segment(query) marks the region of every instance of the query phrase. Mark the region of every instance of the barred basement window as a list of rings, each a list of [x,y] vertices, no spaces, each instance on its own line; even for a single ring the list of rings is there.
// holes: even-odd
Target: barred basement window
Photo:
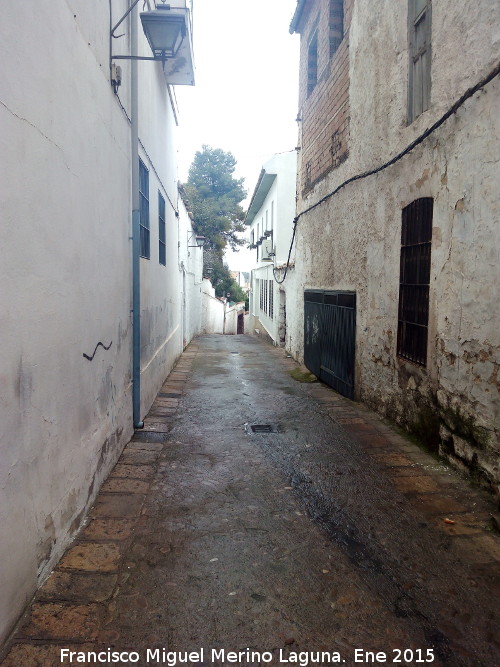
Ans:
[[[158,193],[158,208],[159,212],[158,216],[159,228],[159,263],[162,265],[166,265],[166,234],[165,211],[165,200],[159,191]]]
[[[428,322],[429,312],[429,293],[433,206],[433,198],[422,198],[416,200],[402,210],[402,221],[398,326],[397,355],[425,367],[427,359]]]
[[[139,158],[139,181],[140,203],[140,251],[141,257],[149,259],[150,257],[150,236],[149,213],[149,173],[143,162]]]
[[[329,32],[330,58],[337,51],[343,38],[344,8],[344,0],[330,0]]]
[[[309,43],[307,61],[307,95],[310,95],[315,87],[317,82],[318,68],[318,32],[316,30]]]

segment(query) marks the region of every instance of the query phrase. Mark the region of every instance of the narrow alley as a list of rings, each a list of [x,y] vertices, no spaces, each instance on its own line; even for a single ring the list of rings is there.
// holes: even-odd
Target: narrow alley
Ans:
[[[110,663],[147,665],[174,664],[240,664],[422,664],[490,667],[500,663],[496,620],[499,545],[493,501],[362,406],[342,397],[322,384],[296,381],[289,373],[298,366],[280,350],[249,336],[206,335],[192,341],[167,379],[145,423],[145,431],[138,431],[103,487],[86,525],[35,598],[9,646],[2,667]],[[103,651],[105,660],[94,660],[88,653]]]

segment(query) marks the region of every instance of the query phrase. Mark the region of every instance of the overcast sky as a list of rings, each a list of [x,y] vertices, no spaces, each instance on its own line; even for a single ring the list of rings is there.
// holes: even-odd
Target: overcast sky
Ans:
[[[238,163],[235,175],[244,179],[249,198],[253,192],[262,166],[273,154],[294,149],[297,142],[297,131],[299,35],[289,35],[289,27],[296,5],[295,0],[194,0],[193,23],[196,86],[176,86],[176,92],[179,108],[179,177],[184,182],[195,153],[204,144],[233,153]],[[249,253],[241,252],[227,258],[230,268],[245,270],[250,269]]]

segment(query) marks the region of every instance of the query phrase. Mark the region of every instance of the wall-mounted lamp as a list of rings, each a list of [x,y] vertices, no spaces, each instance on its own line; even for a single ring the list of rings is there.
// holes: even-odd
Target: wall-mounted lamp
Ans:
[[[164,61],[168,58],[176,57],[178,51],[186,34],[185,16],[182,14],[174,14],[171,10],[170,5],[162,4],[164,5],[157,6],[155,10],[147,12],[141,12],[140,17],[145,35],[148,41],[155,58]]]
[[[203,248],[205,244],[208,239],[205,237],[201,235],[192,234],[188,239],[188,248]],[[195,240],[196,245],[189,245],[189,242],[193,240],[194,238]]]
[[[156,6],[155,10],[139,13],[144,32],[153,53],[153,57],[149,56],[128,55],[112,55],[110,59],[145,60],[153,60],[160,61],[164,64],[167,59],[176,57],[187,33],[187,9],[179,7],[172,7],[163,0],[163,4]],[[140,0],[134,0],[125,14],[111,30],[111,37],[116,38],[123,35],[114,35],[117,29],[134,8]]]

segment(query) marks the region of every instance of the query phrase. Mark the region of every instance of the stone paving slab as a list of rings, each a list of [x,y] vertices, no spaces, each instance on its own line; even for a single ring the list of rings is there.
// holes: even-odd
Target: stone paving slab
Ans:
[[[148,465],[136,465],[122,464],[120,459],[110,475],[111,478],[129,478],[143,480],[148,480],[153,477],[155,470],[154,466]]]
[[[104,519],[94,519],[84,529],[80,534],[79,539],[82,540],[96,541],[100,540],[109,541],[121,541],[129,539],[136,524],[135,519],[119,519],[108,518]],[[137,484],[143,484],[143,482],[139,482],[135,480],[115,480],[120,483],[126,484],[130,483]],[[133,489],[130,493],[137,493]]]
[[[89,571],[112,572],[117,570],[121,555],[119,546],[113,543],[83,542],[69,549],[58,563],[58,569],[63,570],[78,570]]]
[[[74,641],[91,641],[96,640],[103,615],[103,609],[100,605],[92,603],[79,605],[55,603],[41,603],[35,602],[32,606],[28,622],[21,630],[20,637],[38,640],[47,639]]]
[[[101,493],[98,498],[91,512],[91,518],[103,518],[107,517],[126,518],[137,516],[140,512],[144,501],[144,496],[140,494],[114,493]]]
[[[77,644],[71,645],[66,642],[64,644],[44,645],[21,643],[14,645],[8,656],[2,663],[2,667],[52,667],[61,664],[61,649],[64,648],[74,652],[89,651],[95,650],[95,644]]]
[[[124,451],[154,451],[161,452],[163,448],[163,443],[148,442],[144,442],[133,440],[125,447]]]
[[[110,478],[102,485],[102,491],[110,493],[122,493],[143,494],[147,493],[149,486],[149,482],[147,481],[134,479]]]
[[[154,464],[160,455],[160,451],[146,451],[142,450],[138,452],[131,450],[127,450],[122,453],[120,460],[120,464],[131,465],[137,465]]]
[[[150,431],[167,432],[168,430],[168,426],[164,421],[158,422],[160,421],[151,422],[153,421],[145,421],[144,426],[144,431]]]
[[[111,598],[118,580],[119,575],[99,572],[85,573],[70,571],[54,571],[49,577],[37,594],[37,600],[41,602],[58,601],[64,601],[84,603],[91,602],[103,602]]]

